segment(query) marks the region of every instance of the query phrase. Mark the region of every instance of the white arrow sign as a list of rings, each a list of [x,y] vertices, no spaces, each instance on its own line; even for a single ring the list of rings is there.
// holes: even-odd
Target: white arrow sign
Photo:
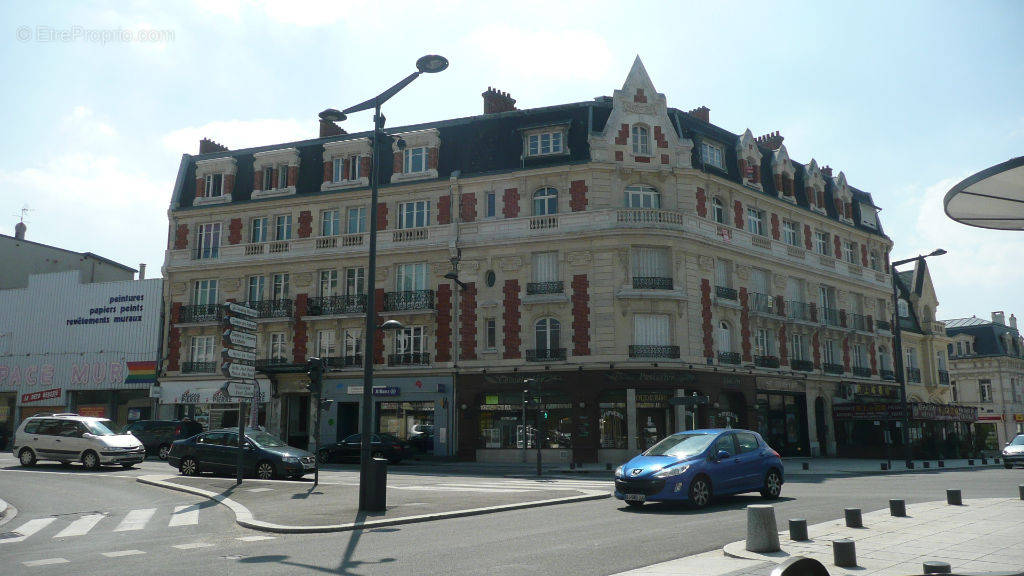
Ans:
[[[251,349],[255,349],[257,344],[256,336],[252,334],[231,330],[227,330],[224,335],[233,346],[239,346]]]
[[[234,363],[225,363],[222,367],[222,373],[226,376],[234,378],[247,379],[255,379],[255,369],[253,366]]]
[[[257,330],[257,323],[253,321],[238,317],[231,316],[227,318],[228,323],[234,328],[252,331]]]
[[[228,358],[252,362],[256,361],[256,354],[253,352],[238,350],[231,348],[227,348],[225,351]]]
[[[253,318],[258,317],[258,310],[235,303],[229,303],[227,305],[228,311],[232,314]]]
[[[229,382],[227,391],[229,396],[241,398],[253,398],[256,393],[256,385],[252,383],[238,382]]]

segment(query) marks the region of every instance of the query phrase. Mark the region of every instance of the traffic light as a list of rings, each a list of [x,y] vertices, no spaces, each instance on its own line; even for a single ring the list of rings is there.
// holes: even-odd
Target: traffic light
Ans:
[[[311,394],[319,395],[321,392],[323,376],[325,369],[325,362],[322,358],[312,357],[307,362],[307,371],[310,381],[307,387]]]
[[[542,414],[543,414],[543,419],[548,419],[548,411],[544,410]]]

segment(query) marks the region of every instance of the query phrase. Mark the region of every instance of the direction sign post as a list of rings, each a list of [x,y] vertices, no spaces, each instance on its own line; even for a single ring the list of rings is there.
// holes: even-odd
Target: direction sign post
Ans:
[[[241,484],[243,480],[245,445],[245,400],[250,399],[255,409],[257,385],[255,379],[255,349],[257,345],[256,331],[258,326],[255,320],[258,316],[258,310],[229,301],[225,306],[223,317],[225,329],[222,340],[223,347],[221,371],[225,376],[251,382],[230,382],[228,386],[229,395],[239,399],[238,410],[238,434],[236,484]]]

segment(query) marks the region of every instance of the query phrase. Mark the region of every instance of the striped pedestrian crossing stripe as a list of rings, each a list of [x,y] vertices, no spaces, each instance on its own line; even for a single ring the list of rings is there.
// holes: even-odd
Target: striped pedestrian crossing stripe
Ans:
[[[50,565],[61,564],[68,563],[69,561],[63,558],[51,558],[49,559],[45,559],[30,561],[23,562],[24,565],[30,567]]]
[[[195,525],[199,523],[199,504],[185,506],[179,506],[175,507],[174,512],[168,525],[172,527],[176,526]]]
[[[129,510],[115,525],[116,515],[105,513],[92,513],[79,516],[62,517],[52,516],[27,520],[14,530],[0,534],[0,546],[21,542],[35,535],[46,537],[48,533],[52,539],[78,538],[100,531],[124,532],[137,531],[155,527],[158,523],[153,521],[158,512],[157,508]],[[163,514],[171,513],[167,522],[167,527],[172,528],[199,525],[200,504],[174,506]]]
[[[55,521],[56,517],[46,517],[48,518],[33,519],[23,524],[13,532],[19,535],[15,537],[0,539],[0,544],[6,544],[20,542],[33,535]]]
[[[54,538],[81,536],[86,534],[106,516],[103,514],[91,514],[77,519],[64,529],[55,535]]]
[[[121,522],[114,530],[114,532],[131,531],[139,530],[143,529],[156,512],[156,508],[150,508],[148,509],[139,509],[130,511]]]
[[[133,549],[131,550],[127,550],[106,552],[100,554],[109,558],[114,558],[128,556],[132,555],[145,554],[145,552],[140,550]]]

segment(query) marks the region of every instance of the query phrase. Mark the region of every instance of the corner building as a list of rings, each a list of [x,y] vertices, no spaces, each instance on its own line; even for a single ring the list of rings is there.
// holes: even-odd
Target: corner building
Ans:
[[[892,371],[889,249],[870,195],[849,185],[843,173],[790,159],[779,133],[737,135],[711,124],[707,107],[685,112],[668,106],[637,58],[621,90],[590,101],[519,111],[510,95],[491,89],[484,93],[485,115],[387,129],[396,140],[387,161],[381,163],[381,207],[369,216],[370,133],[346,134],[328,124],[319,139],[239,151],[219,150],[183,159],[172,202],[167,261],[167,379],[190,379],[212,353],[206,339],[217,335],[215,322],[194,315],[224,300],[246,301],[261,312],[258,366],[271,382],[267,422],[291,441],[302,442],[304,361],[315,354],[332,358],[325,394],[338,400],[322,424],[326,440],[357,430],[363,353],[374,354],[376,427],[403,437],[416,423],[434,423],[434,453],[481,461],[519,461],[538,439],[537,418],[546,414],[542,444],[547,462],[615,462],[680,428],[733,425],[758,430],[785,455],[835,454],[833,404],[857,402],[857,384],[872,392],[893,385],[879,374]],[[381,321],[393,317],[405,326],[366,345],[361,338],[366,289],[374,289]],[[377,286],[365,287],[367,217],[378,218]],[[708,404],[692,409],[670,403],[674,396],[708,395]],[[465,287],[443,277],[454,270]],[[525,396],[542,400],[524,411]]]

